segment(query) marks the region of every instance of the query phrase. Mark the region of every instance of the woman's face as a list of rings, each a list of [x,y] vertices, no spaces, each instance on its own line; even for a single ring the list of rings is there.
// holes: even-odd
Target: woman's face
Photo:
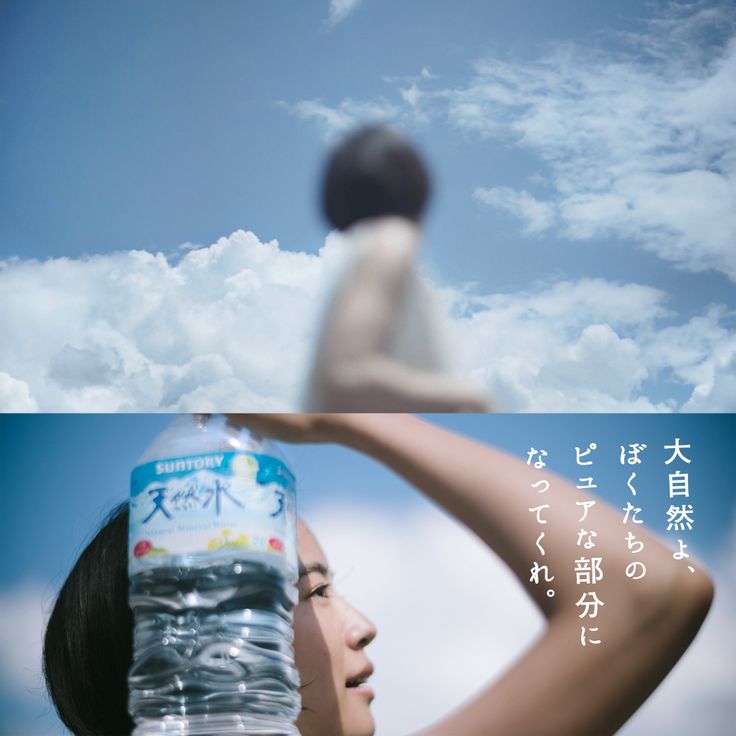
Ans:
[[[374,625],[339,596],[332,587],[326,558],[316,539],[301,520],[298,526],[298,545],[300,569],[299,588],[299,603],[294,611],[295,649],[295,662],[300,674],[302,710],[296,725],[303,736],[372,736],[375,728],[369,705],[374,696],[369,686],[361,684],[372,672],[373,668],[364,651],[377,633]]]

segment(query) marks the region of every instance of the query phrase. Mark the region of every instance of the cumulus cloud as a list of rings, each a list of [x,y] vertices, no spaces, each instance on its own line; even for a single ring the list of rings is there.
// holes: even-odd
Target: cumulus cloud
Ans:
[[[3,411],[12,412],[22,412],[35,411],[39,408],[36,402],[31,396],[28,384],[23,381],[18,380],[6,373],[0,371],[0,406],[3,407]]]
[[[682,408],[687,411],[711,411],[720,405],[724,411],[733,411],[736,406],[736,330],[736,314],[722,306],[711,306],[704,314],[693,317],[687,323],[674,327],[666,327],[653,334],[645,349],[647,362],[655,369],[670,369],[676,381],[693,386],[692,394]]]
[[[580,411],[733,411],[736,406],[733,375],[736,358],[736,313],[722,305],[714,305],[686,320],[678,319],[668,306],[668,295],[661,290],[636,284],[620,284],[600,279],[583,279],[544,285],[522,292],[462,298],[456,290],[444,298],[456,299],[451,307],[463,315],[453,320],[464,351],[467,369],[507,410]],[[660,391],[666,383],[669,396]],[[650,397],[656,393],[661,397],[658,401]]]
[[[140,250],[73,259],[61,258],[42,262],[14,259],[0,264],[0,311],[14,316],[0,327],[0,410],[143,411],[289,410],[297,408],[303,380],[325,300],[348,252],[342,239],[332,234],[315,254],[282,250],[276,241],[261,243],[253,233],[238,231],[210,246],[188,250],[178,261]],[[589,279],[538,284],[514,294],[485,294],[427,281],[428,288],[449,318],[463,375],[483,385],[499,408],[522,411],[627,411],[670,410],[727,411],[735,409],[736,315],[724,306],[714,305],[686,320],[669,309],[667,293],[644,285]]]
[[[252,234],[239,231],[206,248],[189,250],[178,262],[170,262],[161,254],[133,251],[77,259],[59,258],[43,262],[15,260],[4,263],[0,273],[0,304],[13,319],[4,320],[0,335],[0,398],[4,409],[103,410],[175,409],[236,407],[269,410],[295,405],[301,373],[313,340],[315,315],[340,256],[339,238],[330,238],[316,255],[281,250],[276,242],[262,243]]]
[[[736,281],[736,72],[736,14],[728,4],[671,4],[663,15],[651,19],[640,33],[618,34],[615,45],[605,49],[569,44],[558,44],[548,55],[529,62],[509,62],[492,58],[478,59],[468,80],[450,89],[423,77],[400,91],[410,115],[421,99],[421,115],[447,119],[453,127],[476,134],[481,140],[496,140],[535,153],[540,167],[541,195],[497,185],[477,188],[474,197],[488,204],[508,211],[522,219],[529,234],[551,229],[561,238],[586,240],[616,237],[639,245],[680,268],[692,271],[716,270]]]
[[[330,507],[312,509],[311,523],[337,573],[337,589],[376,624],[379,635],[366,651],[377,667],[372,679],[377,695],[372,707],[379,732],[391,736],[412,732],[441,717],[510,665],[543,629],[542,619],[507,567],[466,530],[433,508],[419,506],[400,515],[367,504],[365,509]],[[736,609],[736,588],[732,566],[733,544],[717,573],[718,589],[715,604],[697,641],[669,677],[621,733],[627,736],[648,736],[654,732],[683,736],[694,733],[727,733],[734,716],[731,686],[734,676],[733,651],[723,644],[731,640],[732,622]],[[731,536],[736,542],[736,522]]]
[[[661,290],[635,284],[618,284],[599,279],[583,279],[576,282],[560,282],[523,292],[469,298],[464,317],[455,320],[470,375],[487,388],[505,410],[528,410],[537,407],[544,411],[667,411],[676,408],[675,400],[655,402],[641,389],[645,380],[654,377],[656,370],[643,349],[655,333],[660,320],[667,319],[666,296]],[[685,327],[681,324],[673,327],[676,332]]]
[[[361,0],[330,0],[329,14],[326,22],[328,27],[331,28],[335,26],[347,17],[360,4]]]

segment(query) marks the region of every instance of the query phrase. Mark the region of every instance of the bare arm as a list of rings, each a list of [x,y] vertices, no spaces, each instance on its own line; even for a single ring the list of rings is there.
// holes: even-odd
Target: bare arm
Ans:
[[[374,411],[486,411],[490,408],[484,396],[477,390],[456,379],[401,364],[387,354],[387,348],[411,270],[419,237],[417,229],[409,223],[397,218],[389,218],[376,226],[368,247],[364,247],[335,299],[323,333],[316,370],[316,379],[323,385],[321,409],[329,411],[369,410]]]
[[[638,526],[635,535],[646,543],[641,558],[648,567],[646,581],[632,582],[622,575],[631,558],[623,540],[626,531],[619,513],[597,498],[585,523],[598,532],[595,555],[603,558],[604,579],[593,587],[604,604],[594,622],[603,633],[601,646],[580,646],[581,619],[576,604],[585,586],[575,584],[574,561],[582,555],[576,543],[581,508],[575,502],[593,499],[561,479],[545,474],[552,483],[543,498],[530,486],[544,476],[517,459],[411,417],[373,417],[373,423],[362,420],[345,437],[345,442],[388,465],[474,531],[508,564],[548,619],[547,631],[509,672],[452,715],[422,732],[422,736],[546,734],[564,736],[613,734],[645,700],[684,652],[704,619],[712,598],[712,583],[703,572],[690,573],[672,559],[670,551],[653,535]],[[548,503],[544,561],[555,575],[553,599],[529,582],[530,561],[538,556],[534,545],[540,528],[530,507]]]
[[[385,355],[372,353],[355,360],[336,364],[331,367],[322,410],[336,412],[354,411],[389,412],[487,412],[493,410],[485,397],[471,386],[447,376],[418,370],[401,364]]]
[[[707,613],[713,594],[710,578],[699,570],[692,574],[672,559],[671,552],[653,535],[637,525],[636,536],[646,544],[639,558],[648,566],[644,581],[625,580],[623,571],[632,558],[623,539],[627,530],[618,511],[547,472],[544,476],[516,458],[407,415],[304,416],[265,419],[264,430],[288,440],[336,441],[368,454],[394,470],[471,529],[508,564],[548,619],[546,631],[509,671],[453,713],[416,736],[510,736],[542,734],[549,736],[602,736],[615,733],[663,679],[691,642]],[[582,549],[576,545],[580,508],[575,501],[595,500],[585,524],[598,532],[595,555],[603,558],[604,579],[593,587],[604,604],[594,622],[580,619],[576,604],[586,586],[577,586],[573,570]],[[555,576],[553,599],[529,582],[529,564],[538,556],[535,545],[540,528],[530,508],[542,502],[548,504],[544,561]],[[581,647],[580,630],[586,623],[600,627],[601,645]],[[530,485],[545,477],[551,485],[542,498]]]

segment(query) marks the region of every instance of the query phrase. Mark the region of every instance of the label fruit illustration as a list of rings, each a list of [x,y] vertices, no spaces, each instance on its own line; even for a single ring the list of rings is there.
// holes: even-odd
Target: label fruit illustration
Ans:
[[[238,548],[243,548],[247,549],[251,547],[249,538],[247,534],[241,533],[235,539],[230,538],[231,531],[228,529],[222,529],[222,536],[210,539],[207,546],[208,550],[212,550]]]
[[[135,557],[141,558],[149,555],[153,556],[160,555],[165,555],[169,553],[167,549],[159,547],[155,547],[149,540],[140,540],[135,546],[133,551]]]

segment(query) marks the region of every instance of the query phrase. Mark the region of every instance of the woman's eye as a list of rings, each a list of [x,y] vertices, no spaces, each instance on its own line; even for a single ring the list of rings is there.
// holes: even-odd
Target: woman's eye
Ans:
[[[317,587],[312,591],[310,593],[308,597],[313,597],[313,596],[326,598],[329,597],[330,584],[322,584]]]

